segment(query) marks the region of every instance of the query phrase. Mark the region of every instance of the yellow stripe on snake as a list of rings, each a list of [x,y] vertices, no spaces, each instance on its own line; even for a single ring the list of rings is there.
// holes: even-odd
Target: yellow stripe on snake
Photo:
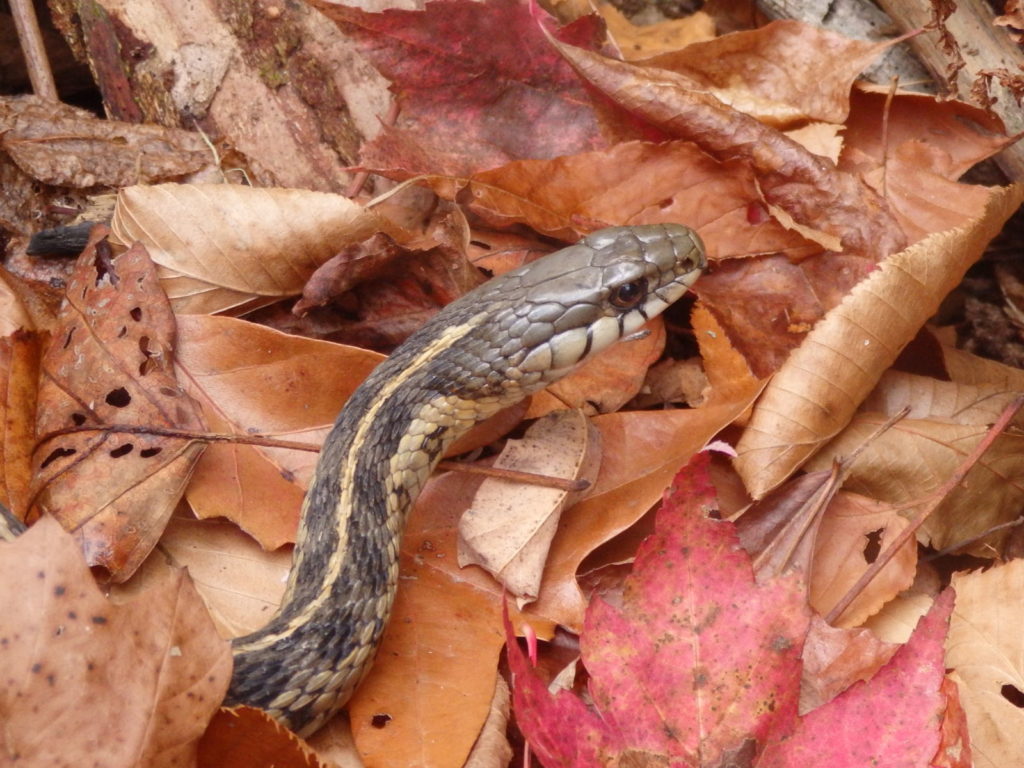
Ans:
[[[309,735],[346,702],[368,670],[389,616],[397,585],[399,545],[409,509],[449,444],[477,422],[560,379],[585,360],[619,340],[637,334],[643,324],[683,295],[705,267],[704,248],[697,235],[685,227],[669,224],[612,228],[598,231],[576,244],[494,279],[452,303],[404,343],[362,383],[344,407],[324,445],[303,509],[290,578],[280,610],[263,629],[234,641],[235,666],[227,703],[261,707],[297,733]]]

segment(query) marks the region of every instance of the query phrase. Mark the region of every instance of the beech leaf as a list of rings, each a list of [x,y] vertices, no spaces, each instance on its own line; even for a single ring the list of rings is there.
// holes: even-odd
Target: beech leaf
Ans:
[[[752,495],[758,499],[781,482],[845,426],[883,373],[931,315],[1024,198],[1024,184],[993,191],[984,215],[963,227],[933,235],[883,262],[813,329],[777,373],[759,399],[750,422],[737,447],[736,467]]]
[[[483,481],[474,498],[472,507],[463,514],[459,524],[459,565],[477,564],[489,571],[523,604],[537,598],[551,540],[556,531],[562,510],[575,501],[580,494],[560,489],[491,477]],[[521,440],[509,440],[492,467],[533,473],[569,480],[584,479],[592,486],[600,464],[600,434],[580,411],[558,411],[547,415],[530,426]]]
[[[160,270],[160,281],[176,312],[203,314],[230,311],[238,313],[299,293],[313,272],[345,245],[358,242],[379,231],[395,230],[383,217],[341,195],[305,190],[255,188],[246,186],[166,184],[128,187],[119,192],[111,227],[116,238],[125,245],[142,241]]]

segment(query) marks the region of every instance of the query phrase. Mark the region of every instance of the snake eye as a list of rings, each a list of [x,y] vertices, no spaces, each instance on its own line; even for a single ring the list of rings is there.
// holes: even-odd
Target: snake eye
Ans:
[[[610,301],[613,306],[622,309],[630,309],[638,305],[646,296],[646,280],[641,278],[618,286],[613,290],[610,296]]]

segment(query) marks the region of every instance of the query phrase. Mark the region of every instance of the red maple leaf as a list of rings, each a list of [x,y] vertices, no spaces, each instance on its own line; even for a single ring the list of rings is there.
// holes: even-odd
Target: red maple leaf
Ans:
[[[427,4],[422,11],[390,10],[374,14],[350,7],[323,2],[316,6],[354,40],[371,63],[390,81],[401,110],[399,123],[362,148],[361,161],[367,167],[414,173],[439,173],[462,176],[524,158],[547,158],[605,147],[587,89],[571,67],[549,43],[527,4],[519,0],[491,0],[485,8],[472,0],[441,0]],[[595,17],[585,17],[557,31],[558,39],[588,48],[599,47],[604,27]]]
[[[940,724],[945,711],[943,641],[953,593],[943,593],[908,642],[872,680],[855,686],[804,718],[797,715],[801,670],[800,656],[810,617],[801,581],[794,575],[756,583],[748,554],[739,546],[733,525],[706,517],[718,506],[703,453],[678,475],[657,516],[656,532],[641,545],[619,609],[597,598],[589,608],[581,639],[581,658],[589,674],[589,703],[566,690],[552,696],[509,633],[509,661],[515,679],[514,704],[518,725],[545,766],[673,765],[684,766],[756,765],[762,768],[789,766],[928,766],[940,746]]]

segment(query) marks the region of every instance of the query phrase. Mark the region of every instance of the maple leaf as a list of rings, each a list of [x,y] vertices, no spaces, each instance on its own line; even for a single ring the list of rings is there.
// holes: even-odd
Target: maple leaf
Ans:
[[[658,515],[655,532],[640,548],[619,609],[597,598],[590,605],[581,638],[581,656],[590,677],[588,690],[593,707],[566,690],[552,696],[509,633],[509,661],[515,680],[514,704],[518,723],[545,766],[664,765],[711,766],[740,763],[760,766],[925,765],[940,748],[940,723],[947,707],[941,647],[952,603],[952,592],[943,593],[908,642],[870,682],[860,683],[803,718],[797,718],[802,647],[811,619],[796,574],[756,583],[748,556],[740,547],[732,524],[706,518],[718,505],[708,475],[709,455],[700,453],[678,475]]]
[[[585,88],[569,66],[548,43],[524,3],[517,0],[493,0],[484,7],[468,0],[444,0],[427,4],[422,11],[388,10],[377,14],[327,2],[312,3],[358,43],[361,50],[392,85],[402,108],[401,122],[362,147],[361,158],[365,167],[401,169],[409,173],[442,173],[461,175],[524,158],[547,158],[605,146]],[[603,31],[596,19],[586,17],[559,31],[559,38],[578,45],[596,45]]]

